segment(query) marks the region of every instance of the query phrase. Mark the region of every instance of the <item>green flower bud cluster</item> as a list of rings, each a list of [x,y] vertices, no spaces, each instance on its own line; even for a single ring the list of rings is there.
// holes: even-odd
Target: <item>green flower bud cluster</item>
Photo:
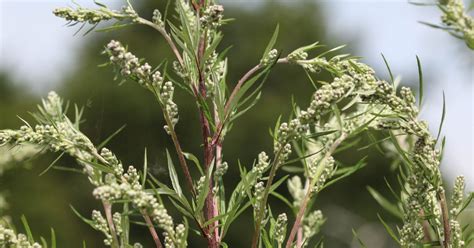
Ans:
[[[269,158],[267,154],[265,152],[261,152],[258,156],[257,164],[255,164],[252,170],[256,173],[261,176],[268,168],[270,164]]]
[[[102,21],[105,21],[113,19],[120,20],[130,19],[135,20],[139,17],[135,10],[129,6],[124,6],[121,11],[116,11],[103,7],[99,9],[88,9],[80,7],[76,9],[68,8],[58,8],[53,11],[53,14],[70,22],[84,23],[86,22],[90,24],[97,24]]]
[[[214,177],[217,179],[219,179],[223,177],[227,171],[228,169],[228,163],[226,162],[222,162],[218,167],[217,165],[216,171],[214,173]]]
[[[157,9],[156,8],[153,12],[152,21],[154,23],[159,26],[159,27],[164,28],[165,26],[162,16],[161,12]]]
[[[472,17],[467,14],[464,4],[462,0],[447,0],[445,4],[440,7],[444,13],[442,16],[442,21],[447,27],[452,28],[454,32],[463,38],[470,49],[474,49],[474,22]]]
[[[312,212],[303,220],[303,240],[307,240],[311,239],[314,235],[318,234],[321,228],[325,221],[325,219],[321,211],[320,210],[316,210]]]
[[[272,49],[261,59],[260,64],[261,66],[265,67],[274,63],[278,57],[279,53],[278,54],[278,50],[274,49]]]
[[[450,221],[450,226],[452,233],[452,248],[463,248],[465,247],[465,243],[463,239],[463,234],[462,236],[463,231],[458,221],[453,219],[451,220]]]
[[[106,51],[110,56],[111,63],[117,65],[122,75],[130,78],[138,82],[140,85],[145,87],[158,96],[161,105],[169,118],[173,127],[175,126],[179,119],[178,116],[178,106],[173,102],[174,88],[173,84],[169,81],[165,82],[159,71],[157,70],[153,72],[151,66],[147,63],[141,64],[139,59],[131,53],[126,51],[125,47],[120,42],[112,40],[107,44]],[[170,128],[166,124],[164,128],[167,133],[170,133]]]
[[[112,219],[114,224],[117,235],[121,235],[123,231],[122,226],[122,214],[118,212],[115,212]]]
[[[130,201],[139,209],[149,214],[158,225],[161,228],[165,231],[174,242],[177,240],[175,236],[174,223],[172,218],[162,204],[158,202],[157,198],[144,190],[140,183],[140,177],[137,170],[133,166],[129,166],[127,172],[108,183],[100,186],[94,189],[93,194],[95,198],[108,202],[112,202],[124,200]]]
[[[191,7],[187,0],[179,0],[177,1],[178,13],[182,11],[182,15],[180,14],[182,17],[186,18],[186,22],[188,23],[189,27],[188,27],[191,33],[194,33],[197,27],[198,27],[197,22],[198,21],[197,16],[194,11]]]
[[[335,171],[335,162],[334,158],[331,156],[329,157],[328,157],[326,161],[321,161],[321,163],[318,163],[317,166],[324,166],[323,167],[323,168],[319,176],[318,173],[318,168],[313,168],[316,167],[316,164],[314,162],[311,167],[310,165],[309,167],[310,177],[314,177],[317,176],[317,179],[313,189],[314,192],[318,192],[321,190],[328,179],[331,178]]]
[[[258,216],[256,215],[260,212],[260,208],[261,202],[264,196],[264,192],[265,188],[264,182],[260,181],[254,187],[254,194],[253,192],[254,198],[254,205],[253,203],[254,211],[254,216]]]
[[[451,213],[453,216],[457,216],[462,207],[463,197],[464,196],[465,182],[464,176],[458,176],[455,181],[453,192],[451,199]]]
[[[200,194],[204,187],[204,185],[206,180],[206,176],[201,176],[197,182],[196,185],[196,190],[198,194]]]
[[[285,213],[281,213],[283,214],[278,215],[276,222],[273,236],[274,238],[277,242],[279,246],[284,242],[286,234],[287,224],[288,221],[287,216]]]
[[[214,29],[217,28],[222,25],[222,21],[224,9],[225,8],[221,5],[209,5],[204,11],[201,17],[200,16],[200,21],[203,28],[210,27]]]
[[[92,161],[97,153],[96,149],[92,142],[85,135],[79,131],[73,123],[64,115],[62,107],[62,101],[55,92],[50,92],[47,99],[43,101],[43,106],[39,107],[39,113],[34,115],[39,123],[34,128],[29,125],[21,126],[19,130],[0,130],[0,146],[7,143],[15,145],[31,144],[38,145],[39,147],[48,149],[55,152],[62,151],[75,158],[84,165],[84,169],[91,181],[96,185],[100,183],[96,172],[91,167],[83,162]]]
[[[112,242],[112,236],[110,233],[109,228],[107,222],[103,216],[102,215],[100,211],[94,210],[93,209],[92,216],[92,224],[94,228],[95,229],[103,233],[106,237],[104,240],[104,244],[107,246],[111,246]]]
[[[43,248],[40,244],[35,242],[31,243],[26,235],[19,233],[21,234],[16,234],[14,230],[5,227],[1,225],[0,226],[0,246],[2,247],[23,248]]]
[[[423,229],[422,225],[418,222],[405,222],[405,223],[401,229],[399,229],[400,237],[400,246],[403,248],[414,248],[419,247],[419,243],[423,241],[424,236]]]
[[[293,199],[293,206],[297,208],[300,206],[302,201],[305,196],[307,189],[307,187],[303,187],[301,179],[299,176],[294,176],[287,181],[287,185],[289,192]]]

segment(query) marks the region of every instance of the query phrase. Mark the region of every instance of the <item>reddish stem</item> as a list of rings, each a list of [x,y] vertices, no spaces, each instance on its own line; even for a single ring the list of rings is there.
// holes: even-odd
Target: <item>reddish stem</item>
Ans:
[[[142,211],[141,210],[142,214],[143,218],[144,218],[151,235],[154,241],[156,247],[158,248],[162,248],[163,246],[157,233],[154,227],[153,222],[152,222],[150,217],[146,212]]]

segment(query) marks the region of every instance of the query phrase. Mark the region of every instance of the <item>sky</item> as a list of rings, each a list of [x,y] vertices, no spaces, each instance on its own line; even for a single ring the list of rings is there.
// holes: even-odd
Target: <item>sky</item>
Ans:
[[[332,0],[330,1],[318,1],[324,13],[329,37],[349,45],[364,62],[374,67],[382,77],[388,77],[381,55],[382,52],[389,61],[394,74],[406,78],[416,78],[417,70],[415,55],[420,57],[425,73],[425,99],[421,117],[428,121],[432,130],[437,130],[442,110],[442,96],[444,91],[446,97],[447,113],[443,135],[447,135],[447,145],[442,170],[450,182],[456,175],[463,174],[467,179],[467,188],[474,192],[474,52],[469,50],[462,42],[439,30],[433,29],[418,23],[420,21],[438,23],[440,12],[434,7],[422,7],[411,5],[407,1],[387,0]],[[0,0],[0,69],[12,72],[17,82],[24,83],[34,91],[42,94],[56,87],[71,69],[82,44],[88,42],[88,37],[74,36],[74,29],[65,28],[62,20],[53,16],[51,12],[55,7],[72,5],[70,0]],[[257,7],[259,0],[250,1],[228,0],[223,2],[233,7],[245,2],[247,6]],[[75,0],[83,6],[93,6],[93,0]],[[102,1],[112,6],[122,5],[122,1]],[[292,4],[301,0],[288,0],[283,2]],[[418,82],[405,82],[416,86]]]

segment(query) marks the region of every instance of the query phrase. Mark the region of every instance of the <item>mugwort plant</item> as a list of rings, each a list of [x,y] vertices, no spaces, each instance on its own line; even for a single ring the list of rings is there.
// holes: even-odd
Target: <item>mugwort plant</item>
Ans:
[[[80,216],[90,226],[104,235],[104,245],[112,247],[143,247],[134,241],[130,231],[137,222],[145,224],[156,247],[187,247],[189,235],[200,235],[210,248],[227,247],[226,238],[232,224],[246,211],[253,213],[253,236],[247,239],[248,247],[307,247],[311,244],[315,247],[323,247],[323,240],[317,238],[320,230],[326,219],[322,211],[313,207],[317,195],[327,187],[351,175],[366,165],[366,160],[355,161],[353,166],[344,165],[335,158],[335,154],[352,147],[357,137],[374,129],[383,133],[385,138],[374,143],[386,143],[386,156],[396,156],[402,161],[398,173],[400,192],[396,191],[388,184],[397,202],[391,203],[371,187],[370,192],[381,205],[400,220],[401,225],[394,230],[379,216],[388,233],[400,246],[405,248],[428,247],[462,248],[472,241],[473,235],[460,225],[457,219],[473,197],[464,194],[464,179],[461,175],[456,179],[451,200],[447,198],[445,192],[449,186],[444,185],[439,168],[445,141],[440,135],[433,137],[426,122],[418,118],[419,108],[423,99],[422,89],[417,100],[410,87],[398,87],[399,83],[392,75],[388,81],[378,78],[373,69],[347,54],[333,55],[343,47],[320,51],[323,46],[316,42],[296,49],[286,55],[274,48],[279,31],[277,27],[259,61],[234,84],[227,83],[228,63],[226,51],[218,48],[224,34],[219,29],[229,21],[223,17],[224,7],[213,0],[175,0],[176,19],[167,17],[168,10],[154,10],[152,20],[141,18],[130,3],[120,10],[112,10],[98,2],[98,9],[74,8],[61,8],[54,10],[54,14],[72,24],[92,25],[91,31],[101,22],[109,20],[117,21],[106,29],[110,31],[134,24],[147,26],[161,34],[176,58],[169,70],[166,63],[155,66],[134,55],[127,46],[119,41],[113,40],[104,46],[103,54],[108,58],[109,64],[123,80],[135,82],[155,98],[165,122],[162,126],[174,145],[174,151],[166,153],[171,186],[155,178],[147,171],[146,154],[143,172],[121,163],[120,156],[101,144],[94,144],[80,129],[82,109],[76,106],[71,117],[63,99],[54,92],[49,93],[33,115],[35,123],[26,123],[18,129],[0,130],[0,144],[15,147],[30,146],[73,157],[94,188],[92,194],[102,205],[102,209],[94,210],[88,218]],[[313,84],[314,92],[306,106],[294,106],[292,115],[286,120],[280,118],[271,134],[274,150],[260,153],[251,167],[225,161],[223,155],[225,139],[235,121],[256,103],[260,97],[263,82],[277,63],[301,67]],[[179,108],[174,98],[175,90],[184,90],[195,100],[202,136],[202,155],[197,156],[183,151],[180,141],[185,138],[176,133],[176,126],[181,125]],[[16,232],[6,222],[0,226],[0,246],[5,247],[48,247],[47,240],[34,241],[28,227],[25,235]],[[225,188],[226,172],[230,166],[239,166],[240,180],[233,188]],[[276,197],[289,204],[286,212],[276,213],[269,203],[269,197]],[[325,82],[313,80],[314,75],[324,70],[332,76],[332,80]],[[284,186],[288,187],[292,199],[287,199],[275,190]],[[418,64],[421,90],[424,83],[419,59]],[[169,209],[179,212],[180,216],[171,216]],[[179,164],[175,165],[172,158],[178,158]],[[51,243],[57,246],[53,237]]]

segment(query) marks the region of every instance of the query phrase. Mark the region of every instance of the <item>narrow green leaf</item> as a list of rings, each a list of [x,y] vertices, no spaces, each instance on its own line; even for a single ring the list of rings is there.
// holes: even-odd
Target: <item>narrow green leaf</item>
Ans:
[[[353,174],[359,170],[366,166],[366,165],[365,161],[367,157],[363,157],[358,163],[353,166],[346,168],[344,168],[344,173],[337,177],[333,179],[332,179],[323,186],[321,190],[322,190],[327,187],[338,182],[339,181]]]
[[[382,218],[378,213],[377,215],[380,221],[384,226],[388,234],[399,244],[400,244],[400,242],[397,237],[395,233],[392,229]]]
[[[263,58],[265,58],[268,54],[273,48],[275,44],[279,34],[279,25],[278,23],[271,38],[265,50],[264,49],[264,53],[262,57]]]
[[[98,145],[97,148],[99,151],[102,148],[112,139],[123,130],[126,126],[126,124],[122,126],[117,130],[113,133],[107,138]]]
[[[55,232],[53,228],[51,228],[51,248],[56,248],[56,236]]]
[[[367,248],[367,247],[364,243],[359,237],[357,233],[353,228],[352,231],[354,238],[356,238],[359,243],[363,248]]]
[[[166,150],[167,158],[168,162],[168,166],[169,174],[172,184],[173,188],[180,198],[183,194],[182,191],[177,174],[172,160],[168,150]]]
[[[83,222],[89,225],[95,229],[94,224],[95,223],[91,220],[84,217],[71,205],[70,206],[70,207],[75,215],[79,217]]]
[[[441,119],[440,124],[438,130],[437,138],[436,139],[436,143],[438,142],[439,138],[440,137],[444,122],[446,114],[446,107],[445,94],[443,91],[443,103]]]
[[[39,176],[42,176],[43,175],[52,168],[53,168],[53,167],[65,153],[66,152],[62,152],[48,167],[39,174]]]
[[[142,187],[145,188],[146,181],[148,172],[148,167],[147,154],[147,150],[145,147],[144,156],[143,170],[142,177]]]
[[[189,160],[193,162],[195,164],[201,175],[204,175],[204,172],[202,168],[198,158],[194,155],[190,153],[184,152],[183,153],[184,157]]]
[[[34,239],[31,229],[25,216],[26,215],[22,215],[21,217],[21,221],[23,225],[28,238],[28,240],[30,243],[34,243]]]
[[[399,218],[403,218],[403,216],[399,208],[395,205],[389,202],[387,199],[374,189],[369,186],[367,186],[367,189],[372,196],[379,204],[382,207],[387,211],[393,215]]]
[[[419,107],[420,109],[423,101],[423,90],[424,92],[423,83],[423,74],[420,60],[418,56],[416,56],[418,70],[419,80]]]
[[[381,55],[383,59],[389,73],[390,78],[392,85],[394,82],[394,77],[392,73],[391,69],[388,62],[382,52]]]

